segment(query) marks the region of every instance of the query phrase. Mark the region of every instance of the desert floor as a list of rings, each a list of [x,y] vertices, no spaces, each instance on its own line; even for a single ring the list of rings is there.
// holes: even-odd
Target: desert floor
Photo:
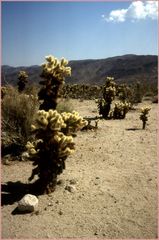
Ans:
[[[152,104],[148,101],[138,105],[135,111],[130,111],[124,120],[99,120],[98,129],[94,131],[79,132],[75,139],[76,145],[76,152],[68,158],[66,162],[66,168],[63,173],[58,177],[60,181],[54,193],[47,195],[38,196],[39,200],[39,211],[27,214],[13,214],[17,206],[17,202],[21,196],[15,191],[16,181],[27,183],[31,174],[32,164],[28,161],[9,161],[9,165],[2,165],[2,205],[1,209],[2,225],[2,238],[19,238],[23,239],[28,238],[46,238],[77,237],[81,238],[85,237],[90,238],[113,238],[128,239],[133,238],[150,239],[157,238],[157,104]],[[76,110],[84,117],[88,116],[91,117],[98,115],[97,108],[94,101],[86,101],[72,100],[72,103]],[[151,107],[149,120],[145,130],[142,130],[142,123],[139,117],[139,107],[147,105]],[[70,185],[71,192],[67,190]],[[10,186],[6,183],[10,181]]]

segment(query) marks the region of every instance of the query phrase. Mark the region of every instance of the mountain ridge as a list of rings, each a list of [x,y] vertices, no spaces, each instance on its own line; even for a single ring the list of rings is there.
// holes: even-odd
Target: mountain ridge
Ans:
[[[158,55],[143,55],[127,54],[124,55],[106,58],[100,59],[93,59],[73,60],[69,61],[69,65],[72,69],[72,73],[71,77],[66,78],[66,83],[75,84],[85,84],[102,85],[105,81],[106,76],[113,76],[117,82],[121,83],[125,82],[129,84],[139,80],[145,83],[157,84]],[[29,76],[29,82],[37,84],[40,80],[41,66],[37,65],[27,66],[21,66],[15,67],[7,65],[2,65],[1,71],[2,79],[1,83],[3,85],[7,84],[16,85],[18,81],[17,77],[20,70],[23,70],[27,72]]]

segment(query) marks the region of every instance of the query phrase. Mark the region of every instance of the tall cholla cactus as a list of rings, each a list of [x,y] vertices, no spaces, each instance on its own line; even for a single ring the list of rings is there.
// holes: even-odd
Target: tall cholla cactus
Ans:
[[[148,114],[151,109],[152,108],[146,107],[142,108],[141,109],[140,120],[142,120],[143,124],[142,130],[143,129],[145,129],[146,123],[148,120]]]
[[[98,101],[99,115],[100,113],[103,117],[104,118],[108,118],[109,113],[111,108],[111,104],[115,97],[116,93],[116,85],[114,81],[114,78],[112,77],[107,77],[106,80],[105,84],[103,88],[103,98]]]
[[[68,113],[64,112],[65,113],[60,114],[55,110],[50,110],[47,112],[43,110],[39,110],[36,116],[34,125],[32,125],[32,130],[36,137],[36,141],[27,143],[27,148],[31,158],[35,162],[32,164],[36,166],[36,168],[32,170],[32,174],[29,180],[33,179],[36,174],[39,178],[38,183],[39,191],[42,193],[48,193],[54,191],[57,181],[57,175],[61,174],[65,168],[65,161],[69,155],[73,153],[75,149],[75,144],[73,139],[72,134],[77,131],[84,127],[88,123],[81,117],[80,117],[78,113],[74,111],[72,113]]]
[[[59,94],[60,89],[64,82],[65,76],[71,75],[71,68],[66,66],[68,62],[64,58],[60,62],[55,58],[51,56],[45,58],[48,63],[42,65],[43,71],[41,76],[45,79],[42,83],[45,87],[38,93],[43,102],[35,118],[35,123],[31,126],[36,140],[33,142],[28,142],[26,146],[30,155],[30,156],[33,161],[33,165],[37,167],[32,171],[32,174],[29,180],[33,179],[36,174],[39,178],[36,183],[37,183],[36,187],[40,193],[48,193],[54,191],[57,181],[57,176],[62,173],[65,168],[65,161],[69,155],[73,153],[75,148],[75,144],[73,140],[74,134],[88,123],[76,112],[68,113],[64,112],[60,114],[55,109],[57,105],[57,101]]]
[[[28,76],[26,72],[24,71],[20,71],[18,75],[19,82],[17,83],[18,87],[18,91],[21,92],[24,90],[26,85]]]
[[[62,58],[60,61],[56,58],[50,55],[51,56],[47,56],[46,59],[47,63],[42,64],[42,72],[41,76],[44,80],[39,83],[45,86],[39,91],[38,97],[39,95],[39,100],[43,100],[43,102],[40,106],[40,109],[46,110],[46,111],[50,109],[56,109],[57,104],[57,100],[60,95],[60,91],[64,83],[65,77],[71,75],[71,68],[69,67],[67,67],[68,62],[66,59]]]

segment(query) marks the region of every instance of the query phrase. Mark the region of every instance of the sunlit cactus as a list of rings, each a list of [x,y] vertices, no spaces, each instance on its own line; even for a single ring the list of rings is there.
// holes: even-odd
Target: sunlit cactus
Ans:
[[[124,119],[126,115],[130,108],[131,104],[128,102],[117,102],[119,103],[115,103],[115,106],[112,112],[112,117],[115,119]]]
[[[33,179],[36,174],[39,178],[38,183],[39,191],[42,193],[48,193],[54,191],[57,181],[57,175],[61,174],[65,168],[65,161],[69,155],[73,153],[75,149],[75,145],[72,134],[84,127],[88,123],[76,112],[68,113],[64,113],[60,114],[55,110],[43,111],[45,110],[39,110],[36,115],[35,122],[32,126],[32,130],[35,135],[36,141],[27,143],[27,148],[31,158],[34,162],[35,169],[33,169],[32,174],[29,180]]]
[[[99,113],[100,114],[104,117],[103,118],[107,119],[108,118],[111,107],[111,104],[115,97],[116,93],[116,85],[114,81],[114,78],[110,77],[107,77],[106,80],[105,84],[103,88],[103,98],[98,101],[98,105]]]
[[[24,91],[26,84],[28,80],[27,81],[28,76],[26,72],[24,71],[20,71],[18,75],[19,82],[17,83],[18,87],[18,91],[20,92]]]
[[[146,122],[148,121],[148,114],[151,109],[152,108],[146,107],[142,108],[141,109],[140,120],[142,120],[143,124],[142,130],[143,128],[144,130],[146,126]]]
[[[66,77],[71,75],[71,68],[66,66],[69,64],[67,60],[63,58],[60,60],[57,59],[50,55],[46,57],[46,63],[42,64],[42,72],[41,76],[44,80],[39,83],[45,86],[39,91],[38,97],[39,95],[39,100],[41,100],[43,101],[41,105],[40,104],[40,109],[46,110],[46,111],[50,109],[56,109],[58,98],[60,95],[60,91],[64,83]]]
[[[65,161],[69,155],[73,153],[75,148],[75,144],[73,139],[76,135],[75,133],[86,125],[88,123],[81,117],[80,117],[78,112],[73,111],[72,113],[62,112],[61,114],[57,112],[56,108],[57,104],[57,100],[59,93],[60,88],[64,83],[65,76],[70,75],[71,69],[66,66],[68,62],[63,58],[60,62],[55,57],[50,56],[45,58],[48,63],[42,65],[43,69],[42,76],[45,80],[41,83],[45,86],[39,94],[42,100],[44,101],[41,106],[35,117],[35,121],[31,127],[32,131],[35,136],[35,142],[28,142],[26,146],[35,167],[29,180],[31,181],[36,174],[39,178],[36,182],[36,188],[41,194],[45,193],[49,193],[54,191],[57,183],[57,176],[62,173],[65,168]]]

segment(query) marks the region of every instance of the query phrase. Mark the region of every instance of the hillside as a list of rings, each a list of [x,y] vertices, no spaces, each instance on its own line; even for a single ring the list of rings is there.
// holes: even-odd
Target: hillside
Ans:
[[[95,84],[100,85],[104,83],[106,76],[111,76],[115,77],[116,81],[121,83],[125,82],[129,84],[135,82],[133,81],[139,80],[145,83],[153,84],[157,86],[157,68],[158,60],[157,56],[153,55],[134,55],[130,54],[132,55],[127,55],[108,58],[104,59],[88,60],[84,60],[70,61],[69,64],[72,69],[72,76],[66,79],[66,83],[79,84]],[[36,65],[28,67],[11,67],[3,64],[2,69],[2,85],[5,85],[7,83],[14,85],[16,85],[18,72],[21,70],[25,70],[29,74],[29,78],[31,83],[38,83],[40,79],[39,75],[41,71],[41,67]]]

